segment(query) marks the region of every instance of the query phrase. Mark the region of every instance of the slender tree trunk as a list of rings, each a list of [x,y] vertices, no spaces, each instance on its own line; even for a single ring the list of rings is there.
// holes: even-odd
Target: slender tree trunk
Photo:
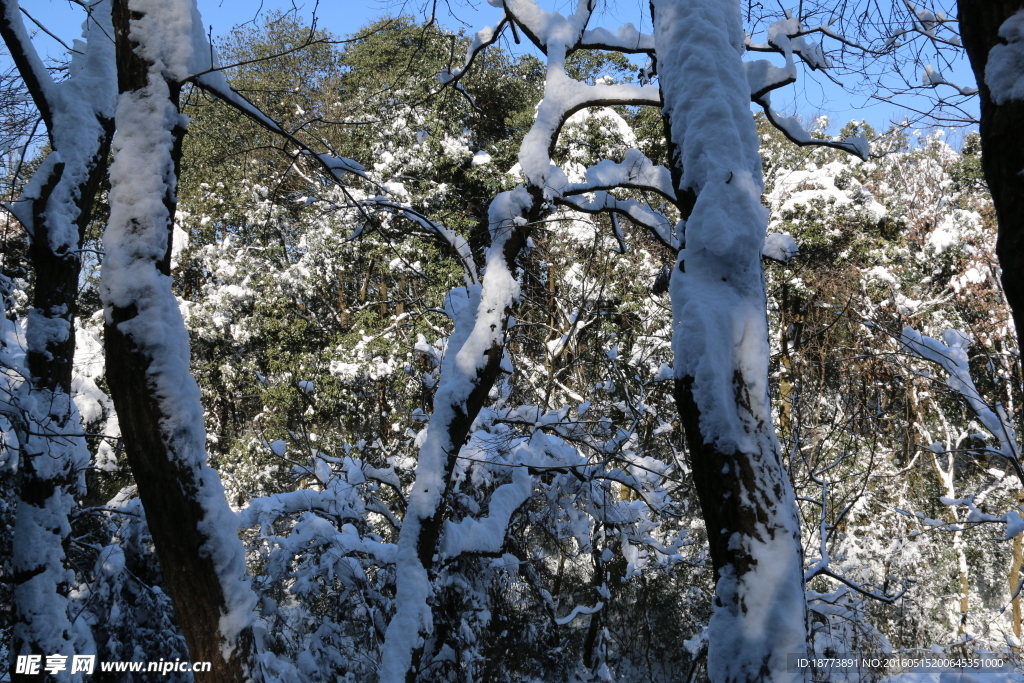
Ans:
[[[956,600],[956,616],[955,620],[956,634],[961,635],[967,632],[969,609],[969,597],[970,593],[969,570],[966,554],[966,546],[962,530],[953,531],[952,546],[956,560],[957,572],[957,580],[960,590]],[[955,499],[956,493],[954,484],[955,466],[955,459],[952,453],[947,452],[948,464],[948,469],[944,469],[937,453],[931,452],[933,466],[940,484],[943,488],[946,497]],[[948,522],[956,528],[960,525],[956,509],[952,507],[948,509]],[[926,443],[930,441],[930,435],[925,435]]]
[[[76,505],[74,498],[89,458],[71,391],[75,341],[74,326],[81,261],[79,251],[106,163],[112,132],[113,84],[105,100],[102,86],[93,85],[88,98],[83,98],[83,82],[113,63],[113,46],[109,43],[110,17],[107,3],[96,4],[85,32],[87,47],[80,55],[83,76],[55,84],[44,71],[25,30],[16,1],[0,1],[0,32],[46,126],[51,150],[12,209],[30,236],[28,255],[36,277],[26,333],[29,392],[21,400],[19,488],[12,539],[13,596],[11,658],[23,655],[73,654],[71,623],[67,615],[66,546],[70,532],[69,515]],[[11,681],[39,680],[39,676],[20,675],[12,665]]]
[[[685,240],[670,281],[674,333],[675,397],[686,438],[717,580],[714,610],[708,633],[708,674],[714,683],[802,680],[803,674],[789,668],[787,658],[806,651],[806,612],[798,515],[794,495],[782,463],[772,423],[768,390],[768,332],[765,288],[760,254],[768,217],[759,200],[763,188],[756,129],[749,111],[749,87],[741,59],[744,34],[737,0],[652,0],[657,65],[679,206],[694,208],[686,217]]]
[[[240,682],[251,679],[252,645],[248,628],[256,601],[245,579],[244,551],[237,536],[237,521],[227,504],[218,474],[207,465],[204,422],[199,390],[189,371],[189,341],[171,286],[170,257],[176,186],[184,125],[177,106],[181,78],[188,76],[189,61],[182,63],[181,46],[193,44],[193,33],[168,20],[195,15],[191,0],[170,0],[162,6],[149,5],[146,13],[135,9],[131,0],[115,0],[114,13],[119,89],[110,194],[111,217],[104,237],[105,253],[101,291],[105,312],[107,378],[120,422],[126,453],[139,493],[170,597],[193,660],[211,661],[212,670],[196,680]],[[134,39],[145,35],[153,44],[139,45]]]
[[[512,275],[516,259],[528,241],[531,223],[539,219],[543,202],[539,191],[532,195],[521,188],[496,197],[491,210],[491,233],[495,236],[489,251],[488,274],[481,283],[466,291],[465,315],[456,315],[455,325],[442,366],[431,417],[416,469],[416,476],[398,541],[396,613],[389,625],[382,653],[380,683],[411,683],[418,680],[424,654],[424,638],[434,630],[434,613],[429,604],[433,592],[432,580],[458,453],[468,440],[473,423],[501,372],[508,318],[518,290]],[[507,207],[514,207],[515,213],[507,213]]]
[[[981,103],[981,122],[982,166],[995,206],[998,222],[998,237],[996,250],[1002,270],[1002,281],[1018,335],[1024,334],[1024,177],[1020,174],[1024,166],[1024,100],[1002,100],[997,92],[993,95],[985,81],[986,68],[992,47],[1007,42],[997,34],[1003,22],[1024,7],[1022,0],[958,0],[960,37],[969,57],[977,81]]]
[[[1018,591],[1021,569],[1024,564],[1024,535],[1018,534],[1014,539],[1011,567],[1008,577],[1008,586],[1011,597],[1012,595],[1011,626],[1015,636],[1019,642],[1022,635],[1022,620],[1021,597]],[[1018,491],[1017,496],[1018,504],[1024,503],[1024,492]]]

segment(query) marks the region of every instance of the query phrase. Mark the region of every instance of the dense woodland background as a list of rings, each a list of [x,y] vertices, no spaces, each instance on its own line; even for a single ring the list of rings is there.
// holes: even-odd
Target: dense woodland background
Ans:
[[[543,92],[545,67],[539,59],[493,47],[480,54],[458,89],[439,87],[437,75],[460,59],[470,39],[408,16],[383,18],[344,40],[282,14],[270,15],[215,42],[231,86],[317,150],[360,161],[378,191],[332,183],[294,146],[191,84],[181,92],[181,109],[187,116],[170,267],[191,344],[191,370],[201,389],[209,457],[238,516],[259,619],[256,629],[266,675],[305,681],[373,681],[395,600],[394,551],[435,389],[464,275],[456,250],[393,204],[405,206],[462,236],[478,259],[489,244],[488,203],[522,181],[517,154]],[[798,112],[814,136],[835,141],[862,134],[871,144],[867,161],[831,147],[796,147],[758,114],[770,233],[765,262],[769,319],[771,403],[781,452],[797,497],[807,567],[823,569],[806,583],[810,646],[817,654],[938,648],[950,653],[998,652],[1020,664],[1022,540],[1011,516],[1023,497],[1005,434],[994,434],[971,397],[999,412],[1003,425],[1021,424],[1021,357],[997,273],[995,214],[981,169],[979,136],[966,128],[875,127]],[[429,681],[689,681],[703,678],[715,581],[672,388],[671,309],[666,291],[676,254],[628,219],[560,207],[543,218],[517,262],[522,296],[510,323],[501,372],[457,460],[447,516],[454,521],[486,512],[496,488],[529,474],[530,498],[515,509],[500,548],[440,563],[432,605],[437,639]],[[67,544],[66,588],[75,646],[104,660],[188,658],[127,462],[105,372],[100,281],[108,207],[102,186],[85,228],[75,327],[73,397],[86,434],[90,463],[80,471]],[[668,162],[660,111],[617,105],[582,109],[567,120],[552,158],[578,183],[587,167],[638,149],[656,164]],[[36,278],[22,225],[9,213],[0,218],[4,390],[17,394],[19,355]],[[18,77],[8,72],[0,83],[3,197],[17,198],[49,150],[33,127],[37,117]],[[0,415],[0,662],[12,654],[12,541],[19,482],[17,427]],[[637,63],[620,53],[578,50],[565,63],[571,77],[590,83],[637,83]],[[949,364],[915,348],[916,333],[940,341]],[[619,194],[659,205],[647,192]],[[883,671],[862,671],[857,680],[881,678]]]

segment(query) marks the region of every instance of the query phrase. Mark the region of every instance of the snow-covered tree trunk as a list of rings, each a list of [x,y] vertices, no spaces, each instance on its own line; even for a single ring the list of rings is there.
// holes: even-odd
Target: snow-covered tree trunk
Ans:
[[[85,29],[85,51],[72,57],[70,78],[54,83],[34,49],[15,0],[1,1],[0,32],[45,124],[51,149],[20,198],[9,207],[30,235],[29,258],[36,276],[26,332],[26,362],[29,376],[16,400],[21,412],[13,421],[20,426],[19,494],[12,540],[14,597],[11,656],[74,654],[72,628],[67,614],[65,548],[70,530],[69,517],[89,455],[81,434],[83,430],[72,400],[72,367],[75,350],[74,324],[81,263],[79,251],[95,196],[104,173],[113,127],[114,79],[114,49],[110,37],[110,3],[94,2]],[[16,672],[11,680],[23,678]]]
[[[380,676],[381,683],[397,683],[417,680],[424,652],[424,640],[434,629],[431,606],[433,569],[438,560],[448,498],[459,451],[467,441],[473,423],[501,372],[509,315],[520,291],[513,273],[516,258],[527,243],[531,223],[538,219],[541,209],[540,193],[520,188],[499,194],[489,208],[489,224],[492,241],[487,253],[486,276],[481,283],[451,292],[445,306],[456,322],[442,365],[432,414],[419,455],[416,476],[398,540],[396,613],[389,625],[382,652]]]
[[[1024,166],[1024,8],[1019,0],[958,0],[960,34],[975,74],[981,101],[981,121],[982,165],[998,218],[998,238],[996,250],[1002,270],[1002,284],[1012,312],[1018,337],[1024,334],[1024,177],[1020,174]]]
[[[701,501],[717,583],[709,634],[708,671],[714,683],[802,680],[802,674],[787,669],[787,656],[806,650],[805,602],[798,512],[773,429],[768,394],[768,332],[761,252],[768,216],[760,201],[762,182],[758,135],[750,111],[750,89],[741,57],[745,48],[742,18],[737,0],[652,0],[658,72],[680,206],[693,206],[685,221],[685,241],[670,282],[677,404],[689,447],[695,485]]]
[[[244,550],[236,532],[237,520],[226,501],[218,474],[207,464],[204,421],[199,389],[189,370],[189,339],[171,287],[170,266],[171,240],[179,159],[186,122],[177,109],[181,83],[190,76],[204,44],[201,22],[193,0],[115,0],[113,11],[119,87],[110,182],[110,220],[105,232],[101,295],[104,304],[107,376],[123,434],[125,450],[140,496],[168,590],[193,660],[212,661],[213,669],[206,680],[241,681],[251,678],[252,645],[248,630],[256,600],[245,578]]]
[[[579,0],[570,18],[541,10],[533,0],[506,0],[498,30],[487,28],[477,34],[462,69],[442,73],[442,82],[449,83],[463,74],[477,51],[496,41],[511,16],[547,57],[545,90],[533,124],[520,146],[519,159],[525,184],[497,195],[489,206],[488,222],[491,239],[482,282],[452,292],[445,304],[456,325],[446,349],[432,415],[419,453],[416,476],[398,541],[396,613],[390,623],[382,653],[380,680],[384,683],[413,682],[423,673],[424,642],[434,629],[431,605],[433,569],[439,560],[452,560],[464,554],[501,551],[508,521],[515,509],[530,497],[530,477],[522,470],[492,494],[487,517],[445,524],[446,507],[458,454],[469,436],[473,422],[502,370],[510,311],[520,295],[519,284],[513,273],[518,255],[526,247],[532,227],[552,207],[553,201],[568,184],[564,174],[550,159],[562,125],[571,114],[586,107],[607,104],[651,104],[655,94],[632,86],[589,86],[569,78],[564,67],[568,52],[581,45],[594,7],[594,0]]]

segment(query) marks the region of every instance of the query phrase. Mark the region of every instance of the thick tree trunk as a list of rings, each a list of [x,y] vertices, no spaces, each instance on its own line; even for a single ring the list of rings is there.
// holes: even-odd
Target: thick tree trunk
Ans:
[[[37,276],[28,326],[27,362],[34,405],[28,405],[19,472],[19,491],[12,542],[13,600],[12,656],[26,655],[70,654],[71,625],[68,619],[65,577],[65,544],[69,531],[68,515],[74,505],[73,497],[80,469],[88,463],[82,461],[84,446],[80,438],[61,437],[62,432],[77,431],[72,417],[71,388],[77,284],[80,262],[76,253],[56,254],[50,244],[45,207],[63,173],[64,164],[55,164],[32,207],[33,237],[28,254]],[[12,682],[36,678],[12,673]],[[43,437],[43,428],[52,433],[54,438]],[[45,334],[54,328],[59,334]]]
[[[992,195],[998,219],[997,255],[1002,269],[1002,282],[1019,338],[1024,332],[1024,177],[1021,173],[1024,168],[1024,101],[1013,100],[997,103],[984,78],[991,48],[1006,41],[998,35],[999,28],[1005,20],[1024,7],[1022,0],[958,0],[961,39],[969,57],[977,81],[981,102],[981,125],[982,161],[985,177]]]
[[[252,644],[248,629],[255,600],[245,580],[244,552],[236,533],[237,521],[227,505],[218,475],[206,463],[205,434],[199,390],[189,371],[188,337],[171,289],[170,258],[177,175],[184,129],[177,105],[181,77],[189,65],[172,61],[181,55],[165,46],[189,44],[193,35],[170,26],[161,13],[179,16],[191,12],[192,2],[176,0],[161,8],[150,7],[153,17],[134,10],[130,0],[117,0],[113,6],[117,51],[119,95],[110,192],[111,217],[104,238],[106,252],[101,293],[105,309],[107,379],[120,422],[127,458],[136,482],[167,588],[193,660],[212,662],[212,670],[196,680],[241,682],[252,678]],[[132,38],[145,35],[156,44],[139,45]]]
[[[775,447],[769,446],[770,433],[763,433],[764,450],[726,452],[707,442],[700,426],[701,414],[692,392],[693,377],[676,380],[674,394],[685,434],[694,481],[708,535],[710,554],[717,582],[712,626],[709,630],[709,675],[712,681],[772,681],[801,680],[801,673],[787,670],[788,654],[799,654],[804,645],[804,609],[802,589],[802,553],[794,514],[793,493]],[[735,387],[740,395],[748,389],[739,377]]]
[[[81,436],[62,436],[82,432],[72,401],[71,384],[75,347],[74,322],[77,310],[77,291],[81,262],[74,249],[58,254],[52,247],[46,209],[53,190],[63,175],[64,165],[60,163],[53,171],[54,186],[46,187],[33,206],[33,239],[28,253],[36,278],[27,332],[29,343],[26,354],[35,408],[45,406],[44,414],[34,414],[22,448],[18,499],[12,549],[14,574],[12,653],[46,655],[66,652],[55,643],[69,643],[71,623],[67,620],[64,577],[65,544],[70,530],[68,519],[81,473],[88,464],[88,452]],[[112,126],[103,121],[106,135],[96,140],[98,148],[72,194],[80,199],[72,212],[78,212],[78,239],[75,246],[79,246],[99,182],[105,171]],[[46,333],[55,329],[64,331],[56,335]],[[18,674],[13,674],[13,681],[22,680]],[[53,637],[40,639],[40,634],[48,634]]]
[[[738,683],[798,681],[804,677],[787,660],[806,651],[806,611],[803,588],[803,559],[794,494],[782,464],[773,427],[768,392],[768,332],[765,289],[760,254],[768,217],[760,202],[762,184],[757,132],[749,110],[749,88],[741,58],[743,47],[742,19],[737,0],[652,0],[658,71],[678,202],[685,214],[685,243],[671,277],[675,396],[687,443],[717,580],[713,614],[708,631],[708,674],[714,683]]]

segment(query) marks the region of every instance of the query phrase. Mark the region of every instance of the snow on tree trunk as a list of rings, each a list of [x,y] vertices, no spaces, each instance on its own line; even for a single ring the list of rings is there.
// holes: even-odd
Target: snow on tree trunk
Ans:
[[[111,138],[114,95],[114,49],[110,38],[110,3],[96,3],[85,28],[86,48],[71,59],[70,78],[59,83],[52,81],[31,44],[16,1],[1,2],[0,31],[46,125],[51,150],[18,200],[9,207],[30,235],[29,258],[35,273],[35,285],[25,333],[27,379],[16,391],[21,452],[19,485],[12,542],[13,622],[11,656],[26,655],[74,654],[73,627],[67,615],[67,584],[64,547],[70,532],[69,518],[89,460],[80,419],[71,398],[72,368],[75,350],[74,326],[81,261],[78,252],[104,170]]]
[[[652,1],[658,69],[681,206],[696,198],[685,225],[685,241],[670,282],[677,401],[688,444],[717,578],[714,612],[709,627],[708,671],[712,682],[796,681],[804,676],[787,670],[787,655],[806,651],[805,601],[797,508],[772,426],[768,389],[768,332],[761,252],[768,216],[759,199],[763,188],[757,136],[749,105],[749,87],[741,58],[744,48],[742,17],[737,0],[656,0]]]
[[[105,319],[107,377],[120,422],[127,457],[134,476],[177,619],[194,660],[212,661],[214,667],[208,680],[247,681],[252,648],[249,629],[256,599],[246,580],[244,550],[236,532],[238,520],[227,504],[218,474],[207,465],[204,422],[199,389],[190,372],[189,339],[171,287],[170,266],[171,240],[179,157],[186,120],[178,113],[179,88],[203,50],[202,25],[193,0],[116,0],[114,10],[119,90],[110,181],[110,219],[104,235],[105,256],[101,287]]]
[[[1019,0],[958,0],[961,38],[974,70],[981,100],[981,123],[982,165],[998,218],[998,237],[996,251],[1002,271],[1002,283],[1013,317],[1018,336],[1024,333],[1024,177],[1020,174],[1024,166],[1024,11]]]
[[[432,572],[437,561],[447,502],[458,453],[469,437],[471,426],[501,371],[509,313],[519,294],[519,285],[512,273],[515,259],[526,244],[530,222],[537,219],[540,202],[521,186],[512,191],[500,193],[492,202],[488,213],[492,241],[486,256],[486,276],[481,283],[451,291],[444,307],[456,324],[442,364],[432,415],[419,452],[415,482],[409,496],[409,506],[402,523],[396,559],[397,580],[396,613],[388,627],[382,651],[380,683],[415,681],[422,657],[424,638],[434,630],[430,605]]]
[[[543,45],[548,60],[544,94],[532,126],[520,146],[519,158],[526,185],[498,194],[489,205],[488,221],[491,243],[486,256],[486,273],[481,283],[451,291],[444,307],[456,324],[442,363],[433,412],[420,449],[414,484],[398,542],[396,612],[388,628],[382,652],[380,675],[381,683],[413,683],[423,669],[424,640],[434,629],[431,606],[432,570],[439,559],[451,560],[468,552],[495,552],[501,549],[510,515],[530,496],[530,477],[518,475],[491,496],[488,517],[445,525],[445,512],[458,452],[466,442],[475,419],[501,371],[509,314],[520,293],[513,271],[516,259],[528,241],[531,227],[550,207],[550,199],[567,183],[563,172],[551,164],[550,155],[559,131],[569,114],[586,106],[604,101],[631,103],[630,98],[642,94],[630,87],[612,86],[596,89],[571,80],[564,71],[568,49],[580,42],[592,10],[591,2],[581,1],[570,19],[541,11],[533,1],[517,0],[506,3],[506,8],[524,20],[532,40]],[[479,34],[494,35],[488,28]]]

